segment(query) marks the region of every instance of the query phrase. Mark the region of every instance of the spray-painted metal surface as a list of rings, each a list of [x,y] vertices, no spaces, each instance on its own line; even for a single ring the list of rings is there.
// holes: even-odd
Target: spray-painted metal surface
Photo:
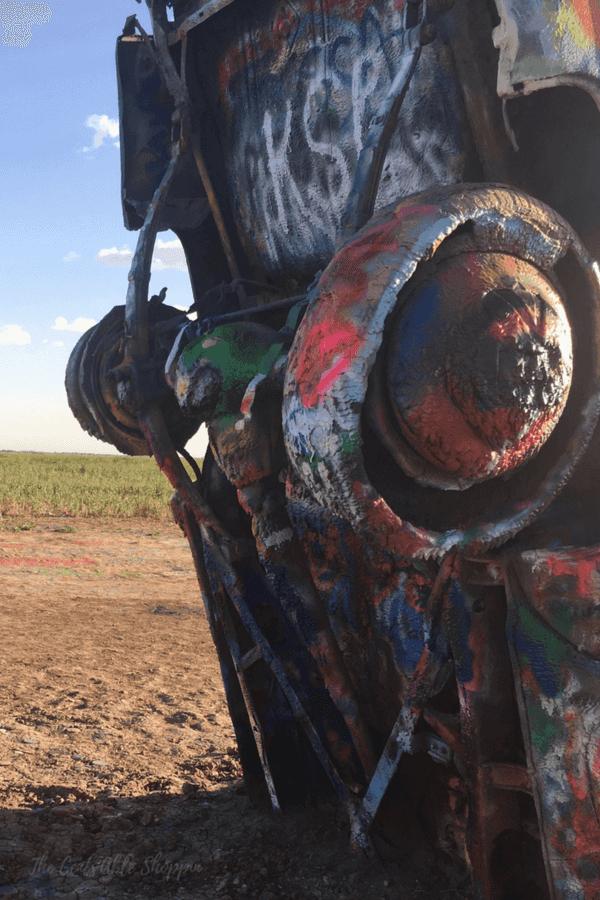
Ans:
[[[440,535],[400,520],[371,485],[362,463],[361,416],[365,413],[379,431],[402,452],[402,434],[389,423],[390,398],[380,396],[363,411],[371,372],[391,317],[402,313],[403,289],[420,263],[433,257],[438,246],[466,221],[470,228],[469,244],[461,248],[467,254],[466,280],[478,297],[488,297],[502,285],[513,293],[523,289],[514,265],[512,273],[493,272],[491,279],[481,277],[479,253],[510,254],[550,271],[572,240],[559,222],[523,196],[492,188],[467,190],[463,187],[419,195],[382,214],[338,253],[320,280],[320,297],[305,316],[289,361],[284,406],[289,456],[296,470],[316,499],[359,526],[366,521],[374,532],[387,531],[386,549],[401,556],[432,555],[459,546],[496,543],[519,530],[549,501],[567,473],[557,469],[538,480],[528,472],[518,503],[514,495],[481,518],[481,507],[476,520],[455,517],[449,530]],[[445,463],[429,466],[432,481],[447,488],[468,487],[473,464],[463,451],[465,469],[461,474],[448,458],[464,440],[465,418],[449,426],[449,406],[458,412],[457,400],[444,404],[439,392],[427,384],[417,417],[420,426],[427,426],[428,405],[434,406],[435,415],[446,420],[447,436],[437,427],[442,452],[446,441]],[[421,366],[439,368],[439,361],[427,357],[427,343],[434,328],[451,326],[441,317],[440,293],[429,275],[420,308],[412,313],[422,321],[410,349]],[[501,452],[494,451],[488,437],[488,454],[479,466],[492,471],[514,463],[512,449],[507,446],[509,409],[505,410]],[[584,249],[572,245],[591,281],[586,310],[578,311],[576,319],[594,321],[597,275]],[[591,376],[589,402],[580,407],[582,450],[595,418],[597,376]],[[428,458],[405,449],[407,473],[427,481]],[[509,324],[516,298],[504,312],[495,297],[493,316],[499,314],[497,328],[504,334],[511,331]],[[462,378],[459,365],[450,360],[451,370],[434,373],[441,383],[453,377]],[[387,353],[405,363],[405,349],[391,344]],[[526,403],[513,399],[511,412],[525,415]],[[530,382],[517,359],[511,361],[524,383]],[[576,463],[579,434],[575,437],[569,461]],[[478,442],[473,433],[468,444],[471,454],[477,453]],[[459,290],[457,300],[472,304],[474,299]],[[488,508],[492,489],[486,486],[483,499]],[[480,393],[477,404],[483,411],[487,401]],[[450,272],[454,287],[462,273]],[[406,377],[413,378],[415,366],[407,366]],[[547,398],[541,404],[545,414],[551,409]],[[489,515],[500,513],[499,521],[490,521]],[[568,462],[564,457],[557,462],[561,469]],[[447,475],[463,474],[452,482]],[[468,501],[477,496],[472,486]],[[538,282],[531,292],[542,290]],[[556,345],[556,364],[561,352]]]
[[[388,841],[396,816],[413,816],[424,837],[471,870],[475,896],[484,900],[590,900],[600,895],[599,551],[600,381],[600,169],[600,59],[597,5],[571,0],[508,2],[429,0],[261,0],[173,0],[174,23],[163,0],[147,0],[154,26],[151,36],[130,16],[118,45],[124,215],[128,228],[141,227],[124,308],[116,308],[77,345],[66,373],[69,402],[82,427],[127,453],[151,453],[174,487],[172,511],[189,540],[222,672],[249,794],[275,808],[332,793],[348,810],[351,845],[369,852],[385,818]],[[186,250],[196,322],[163,305],[164,291],[148,300],[151,255],[156,233],[173,228]],[[185,443],[203,422],[211,443],[201,472],[185,451]],[[193,463],[193,479],[179,457]]]
[[[596,898],[600,890],[600,829],[598,816],[600,744],[598,679],[599,675],[597,623],[599,561],[597,549],[523,553],[512,561],[509,572],[509,636],[511,655],[519,689],[518,696],[534,793],[538,806],[544,853],[556,884],[565,896]]]
[[[543,3],[538,0],[498,0],[497,5],[501,20],[493,34],[494,44],[500,51],[498,74],[498,91],[503,96],[524,90],[535,90],[565,81],[572,77],[598,96],[597,82],[600,76],[600,10],[597,4],[588,0],[551,0]]]

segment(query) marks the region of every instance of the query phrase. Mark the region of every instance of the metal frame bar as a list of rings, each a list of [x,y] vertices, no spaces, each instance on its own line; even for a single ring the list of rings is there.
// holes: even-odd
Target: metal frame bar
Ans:
[[[249,654],[242,655],[239,646],[230,612],[225,604],[218,604],[218,614],[222,623],[226,639],[236,672],[251,725],[253,735],[259,755],[273,810],[280,813],[281,809],[271,769],[267,755],[263,730],[253,702],[252,695],[245,674],[245,668],[262,658],[259,647],[254,646]]]
[[[187,56],[187,31],[182,36],[182,46],[181,73],[178,73],[170,53],[168,34],[158,16],[156,10],[156,0],[146,0],[152,23],[156,50],[151,46],[148,36],[136,19],[136,26],[142,35],[175,105],[174,121],[180,125],[179,148],[183,151],[189,148],[192,153],[205,191],[231,275],[234,280],[240,278],[240,273],[218,199],[202,154],[199,135],[199,127],[189,95],[185,75],[185,63]],[[233,0],[213,0],[225,5]],[[212,14],[207,10],[204,16]]]
[[[233,566],[234,559],[243,557],[245,548],[238,546],[239,542],[220,523],[213,511],[203,499],[183,466],[166,428],[161,412],[155,405],[149,405],[140,412],[139,419],[142,430],[160,468],[180,495],[184,505],[196,519],[204,540],[211,551],[221,571],[225,586],[242,623],[253,643],[278,682],[292,710],[294,716],[304,731],[316,756],[328,777],[339,799],[344,803],[348,801],[349,793],[334,767],[318,734],[278,660],[264,636],[246,603]]]
[[[213,15],[231,4],[234,0],[207,0],[200,9],[186,17],[180,24],[176,24],[174,30],[169,34],[168,41],[170,46],[186,38],[189,31],[201,23],[205,21]]]
[[[339,799],[344,803],[348,802],[349,792],[339,776],[320,739],[313,724],[301,703],[288,678],[246,603],[236,575],[229,561],[224,558],[220,547],[216,546],[213,541],[206,540],[223,574],[227,576],[224,582],[226,589],[245,629],[279,684],[292,710],[294,716],[303,730],[316,756],[328,777]],[[207,538],[206,533],[202,537]]]
[[[431,693],[436,677],[444,662],[436,660],[426,642],[414,672],[399,713],[361,803],[351,816],[351,845],[369,852],[370,848],[369,830],[386,791],[397,769],[402,755],[413,752],[413,733],[415,725]],[[432,624],[440,615],[447,586],[457,562],[455,555],[447,555],[443,561],[433,585],[425,613],[425,627],[430,630]]]

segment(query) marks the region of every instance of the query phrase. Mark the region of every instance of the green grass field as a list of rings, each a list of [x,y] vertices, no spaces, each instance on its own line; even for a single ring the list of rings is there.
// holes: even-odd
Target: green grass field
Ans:
[[[116,517],[171,518],[169,502],[173,489],[152,458],[142,457],[16,453],[0,453],[0,512],[3,516],[14,517],[50,514],[54,515]]]

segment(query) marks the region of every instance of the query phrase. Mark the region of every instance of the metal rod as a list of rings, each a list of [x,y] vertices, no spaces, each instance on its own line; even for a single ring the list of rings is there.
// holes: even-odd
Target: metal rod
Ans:
[[[178,451],[181,456],[183,456],[193,470],[197,480],[199,483],[201,480],[201,472],[197,464],[195,459],[191,456],[185,448],[181,447]]]
[[[248,761],[246,752],[250,739],[258,753],[262,771],[273,802],[274,785],[267,778],[261,749],[257,744],[256,727],[261,725],[254,721],[252,697],[247,696],[247,684],[239,678],[238,671],[225,630],[224,621],[217,617],[218,605],[212,588],[205,561],[203,541],[196,518],[179,494],[171,503],[175,518],[184,528],[193,557],[200,589],[204,602],[210,629],[221,667],[226,672],[227,698],[240,750],[242,767],[246,778],[253,777],[247,768]],[[244,713],[250,727],[246,729],[242,720]],[[235,688],[236,677],[239,695]]]
[[[179,154],[174,152],[161,182],[155,193],[139,235],[128,277],[128,285],[125,308],[125,331],[128,338],[127,350],[130,356],[138,360],[147,358],[149,350],[148,309],[148,296],[151,263],[157,231],[168,194],[179,160]]]
[[[238,280],[240,273],[233,252],[230,240],[221,211],[220,205],[216,196],[201,150],[198,132],[193,128],[190,138],[190,145],[196,164],[214,219],[232,278]]]
[[[238,321],[242,316],[267,314],[274,310],[286,309],[303,300],[309,301],[307,295],[297,295],[292,297],[255,307],[239,310],[213,317],[207,317],[198,322],[210,321],[214,325],[233,321]],[[194,307],[189,310],[193,311]]]
[[[225,635],[251,725],[253,734],[263,771],[271,802],[272,807],[275,812],[280,812],[281,808],[277,794],[273,776],[266,751],[266,743],[261,723],[256,710],[250,689],[247,683],[243,665],[243,661],[230,612],[226,602],[218,604],[218,610]]]
[[[158,17],[155,13],[155,0],[146,0],[153,28],[153,33],[156,49],[152,55],[166,86],[168,91],[174,99],[176,108],[180,108],[187,101],[185,86],[175,66],[169,50],[166,33]],[[144,38],[145,31],[136,19],[136,26]],[[161,19],[166,19],[163,8]]]
[[[372,217],[382,171],[392,135],[397,125],[399,113],[420,57],[422,45],[430,42],[435,36],[435,26],[423,23],[405,31],[403,36],[404,49],[398,70],[388,91],[371,122],[368,134],[361,151],[355,172],[353,182],[341,220],[337,246],[338,250],[348,240]]]
[[[224,585],[240,618],[243,625],[253,642],[259,649],[262,657],[271,670],[282,690],[298,723],[302,728],[316,755],[340,800],[345,803],[348,798],[348,792],[333,764],[311,720],[298,697],[277,657],[270,646],[247,604],[235,570],[223,554],[221,545],[211,541],[201,523],[201,529],[211,551],[221,570]]]
[[[180,459],[166,426],[162,412],[156,404],[146,404],[138,415],[140,427],[157,463],[170,482],[173,488],[177,491],[200,525],[204,525],[211,529],[214,535],[218,535],[224,547],[235,548],[237,541],[220,521],[194,484]]]
[[[231,4],[234,0],[209,0],[200,9],[190,15],[169,34],[168,41],[170,45],[174,44],[186,37],[189,31],[222,9]]]

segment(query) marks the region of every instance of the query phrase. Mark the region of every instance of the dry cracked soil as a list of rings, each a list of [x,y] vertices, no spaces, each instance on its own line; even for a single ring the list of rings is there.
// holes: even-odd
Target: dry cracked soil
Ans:
[[[244,786],[218,665],[186,541],[174,524],[147,520],[108,521],[47,516],[27,521],[0,518],[0,630],[4,655],[0,694],[0,898],[68,898],[72,900],[135,898],[214,900],[400,900],[459,900],[470,896],[465,876],[431,848],[407,834],[389,854],[382,843],[372,859],[348,852],[348,823],[343,809],[324,803],[279,814],[250,806]]]

